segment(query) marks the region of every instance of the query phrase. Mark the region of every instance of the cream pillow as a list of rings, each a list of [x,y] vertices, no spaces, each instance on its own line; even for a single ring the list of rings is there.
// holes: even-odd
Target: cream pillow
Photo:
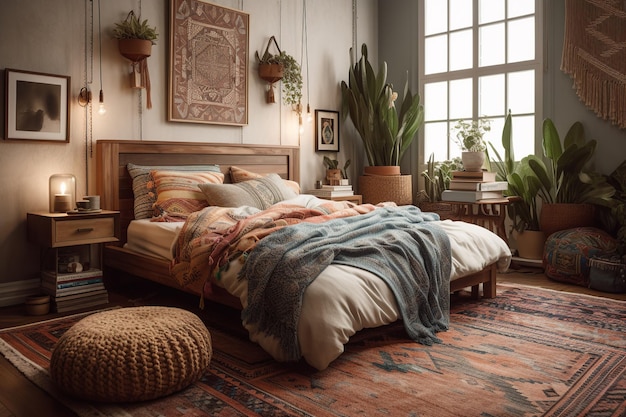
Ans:
[[[263,210],[278,202],[296,197],[297,193],[287,186],[278,174],[270,174],[264,177],[252,179],[235,184],[208,184],[210,183],[199,184],[198,187],[204,195],[210,206],[231,207],[250,206]]]

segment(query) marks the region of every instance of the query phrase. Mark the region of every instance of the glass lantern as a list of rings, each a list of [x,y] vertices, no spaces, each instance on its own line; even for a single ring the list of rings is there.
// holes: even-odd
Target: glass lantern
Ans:
[[[74,209],[76,204],[76,180],[74,175],[70,174],[54,174],[49,179],[49,209],[51,213],[62,213],[70,211]]]

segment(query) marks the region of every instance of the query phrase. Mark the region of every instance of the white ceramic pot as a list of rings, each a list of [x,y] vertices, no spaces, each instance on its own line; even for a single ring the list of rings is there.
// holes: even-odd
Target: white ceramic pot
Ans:
[[[462,160],[463,166],[466,171],[481,171],[485,160],[485,154],[483,151],[479,152],[475,152],[464,151],[462,154]]]

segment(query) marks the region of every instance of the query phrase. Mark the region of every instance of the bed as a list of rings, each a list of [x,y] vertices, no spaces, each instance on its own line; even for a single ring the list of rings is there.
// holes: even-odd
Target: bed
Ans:
[[[299,151],[298,147],[151,141],[99,140],[96,145],[97,192],[101,197],[101,208],[120,211],[121,242],[105,246],[103,262],[105,274],[117,270],[178,289],[200,295],[207,300],[242,309],[242,318],[251,338],[278,360],[295,360],[302,358],[316,369],[323,369],[341,354],[349,338],[362,328],[382,326],[401,319],[407,321],[399,309],[394,291],[372,271],[340,263],[328,265],[318,277],[308,285],[295,320],[296,346],[288,345],[253,319],[244,319],[244,313],[253,307],[246,302],[250,289],[236,278],[247,265],[239,260],[237,267],[227,268],[218,282],[208,282],[201,278],[184,282],[173,277],[176,270],[173,239],[179,241],[195,227],[190,224],[193,213],[186,222],[159,222],[135,219],[135,198],[129,164],[162,167],[192,165],[215,165],[223,175],[224,183],[229,183],[231,166],[264,176],[276,175],[285,181],[299,182]],[[434,223],[450,237],[452,256],[446,291],[448,302],[450,293],[471,287],[472,296],[496,297],[496,272],[508,268],[511,253],[504,241],[486,229],[463,222],[431,222],[430,214],[417,213],[418,209],[407,205],[402,216],[418,216],[429,227]],[[399,208],[391,207],[373,208],[369,205],[357,206],[347,202],[325,202],[312,196],[298,195],[277,205],[277,211],[295,208],[299,216],[324,206],[333,217],[337,213],[350,217],[354,211],[359,211],[358,221],[364,221],[367,216],[377,216],[388,212],[395,215]],[[134,235],[142,236],[142,228],[150,229],[145,245],[136,241]],[[352,303],[351,296],[363,293],[363,298]],[[155,250],[149,242],[165,242]],[[264,256],[269,256],[275,252],[272,248]],[[267,215],[256,210],[253,215]],[[269,237],[279,236],[283,229]],[[269,238],[258,241],[271,242]],[[260,248],[249,253],[261,252]]]

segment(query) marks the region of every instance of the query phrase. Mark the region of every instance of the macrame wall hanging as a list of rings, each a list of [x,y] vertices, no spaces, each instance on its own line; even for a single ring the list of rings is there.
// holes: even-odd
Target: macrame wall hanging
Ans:
[[[626,128],[626,1],[620,0],[566,0],[565,33],[561,70],[572,76],[578,97],[601,118],[608,121],[622,129]]]

